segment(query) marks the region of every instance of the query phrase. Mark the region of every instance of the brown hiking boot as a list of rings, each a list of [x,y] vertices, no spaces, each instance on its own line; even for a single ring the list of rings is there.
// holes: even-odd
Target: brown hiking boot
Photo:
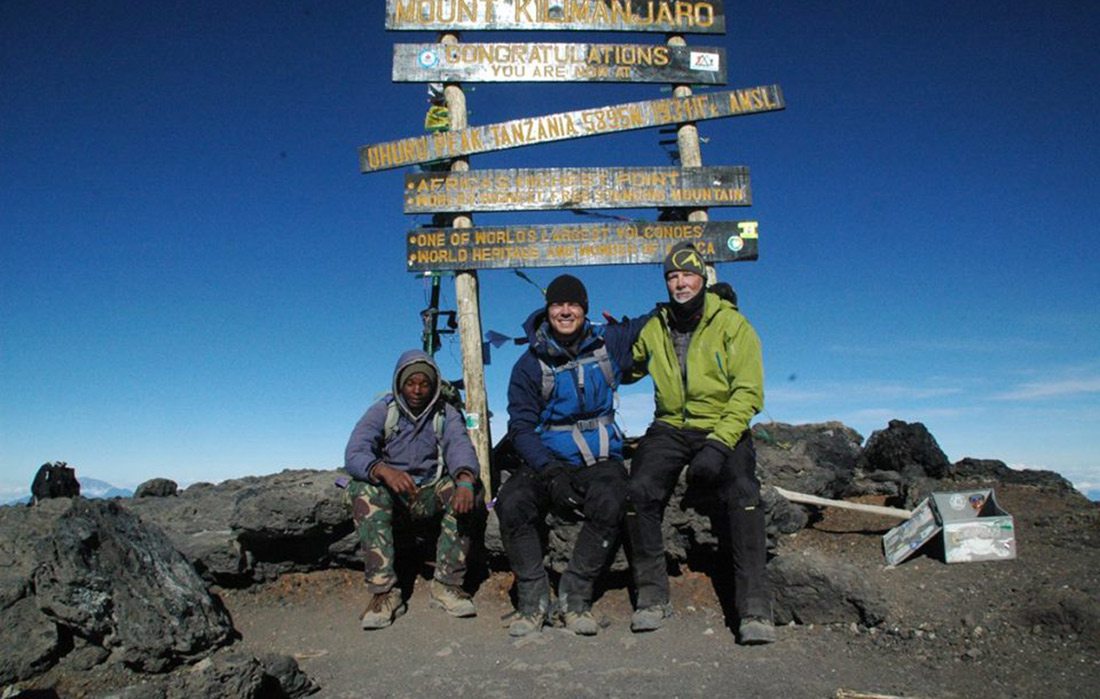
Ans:
[[[520,612],[514,617],[509,626],[509,635],[513,637],[520,637],[529,635],[535,633],[541,633],[542,628],[547,619],[545,612],[539,610],[525,613]]]
[[[598,624],[590,610],[586,609],[579,612],[565,611],[563,616],[566,629],[577,635],[588,636],[593,636],[597,634],[598,630]]]
[[[740,620],[738,639],[740,645],[760,645],[774,643],[776,639],[776,632],[773,622],[769,619],[758,617],[747,617]]]
[[[660,629],[663,625],[666,618],[670,617],[672,613],[671,605],[667,603],[638,609],[633,613],[631,623],[631,631],[636,633],[641,632],[647,632]]]
[[[377,629],[384,628],[392,624],[395,619],[405,613],[407,607],[401,596],[401,592],[397,587],[385,592],[375,594],[361,617],[361,625],[363,629]]]
[[[470,595],[459,586],[446,584],[440,581],[433,579],[430,592],[431,606],[442,609],[452,616],[462,618],[476,616],[477,612]]]

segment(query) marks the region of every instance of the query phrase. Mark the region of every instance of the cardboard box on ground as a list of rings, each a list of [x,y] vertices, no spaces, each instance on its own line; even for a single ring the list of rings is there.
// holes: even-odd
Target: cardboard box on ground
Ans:
[[[1016,543],[1013,517],[998,506],[992,489],[977,490],[948,493],[936,493],[921,502],[907,521],[892,529],[883,538],[884,553],[889,566],[895,566],[907,559],[942,531],[945,563],[993,560],[1007,560],[1016,558]]]

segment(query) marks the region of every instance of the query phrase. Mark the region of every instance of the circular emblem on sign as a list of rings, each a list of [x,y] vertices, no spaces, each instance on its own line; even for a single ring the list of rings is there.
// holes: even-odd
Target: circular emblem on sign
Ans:
[[[439,61],[439,57],[435,50],[431,49],[423,49],[418,56],[418,61],[421,67],[430,68],[436,66]]]
[[[735,252],[739,252],[743,249],[744,245],[743,239],[739,236],[731,236],[727,242],[727,246],[731,251]]]
[[[963,494],[953,494],[948,502],[953,510],[962,510],[965,508],[967,501]]]

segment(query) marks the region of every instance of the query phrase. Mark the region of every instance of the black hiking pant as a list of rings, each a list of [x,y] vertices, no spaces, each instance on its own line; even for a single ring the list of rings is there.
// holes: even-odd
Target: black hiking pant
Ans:
[[[656,421],[650,426],[635,453],[632,463],[625,523],[631,550],[631,563],[637,594],[637,609],[669,603],[669,585],[661,525],[664,509],[677,483],[681,471],[706,443],[707,431],[678,429]],[[771,602],[765,575],[766,541],[764,513],[760,497],[760,484],[756,477],[756,459],[751,434],[747,429],[722,466],[717,482],[695,484],[714,489],[728,522],[728,531],[715,533],[728,540],[733,569],[735,608],[740,617],[754,616],[771,619]]]
[[[591,606],[595,581],[608,564],[618,536],[625,505],[628,476],[622,461],[607,460],[567,471],[572,487],[574,500],[579,503],[583,522],[566,569],[561,578],[558,592],[563,608],[569,611],[583,611]],[[521,614],[547,609],[550,590],[539,529],[551,508],[568,517],[575,506],[565,501],[553,501],[550,485],[541,475],[524,467],[501,486],[495,506],[509,563],[517,579],[518,608]]]

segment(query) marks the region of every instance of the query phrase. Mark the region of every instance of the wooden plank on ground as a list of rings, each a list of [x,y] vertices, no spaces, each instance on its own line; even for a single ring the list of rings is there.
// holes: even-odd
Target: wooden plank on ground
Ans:
[[[405,177],[404,210],[405,214],[542,210],[747,206],[752,204],[748,168],[743,166],[712,166],[695,168],[653,167],[488,169],[463,172],[432,172],[408,173]]]
[[[860,511],[898,519],[908,519],[913,515],[913,511],[897,508],[866,504],[826,498],[819,496],[787,490],[777,486],[773,486],[774,490],[786,499],[792,502]]]
[[[359,147],[360,168],[364,173],[536,144],[673,124],[781,110],[785,105],[780,87],[776,84],[748,88],[614,105],[526,118],[445,132],[429,134]]]
[[[393,53],[392,80],[398,82],[599,82],[678,83],[709,85],[725,85],[727,73],[725,48],[627,44],[543,43],[458,43],[454,44],[395,44]]]
[[[428,31],[511,30],[592,31],[611,31],[725,34],[725,18],[723,0],[686,1],[682,0],[387,0],[385,27],[390,30]]]
[[[758,223],[754,221],[710,222],[676,222],[617,221],[605,223],[490,226],[466,228],[425,228],[407,233],[407,269],[412,272],[476,269],[660,263],[672,245],[682,240],[691,240],[709,262],[757,260],[758,248]]]

